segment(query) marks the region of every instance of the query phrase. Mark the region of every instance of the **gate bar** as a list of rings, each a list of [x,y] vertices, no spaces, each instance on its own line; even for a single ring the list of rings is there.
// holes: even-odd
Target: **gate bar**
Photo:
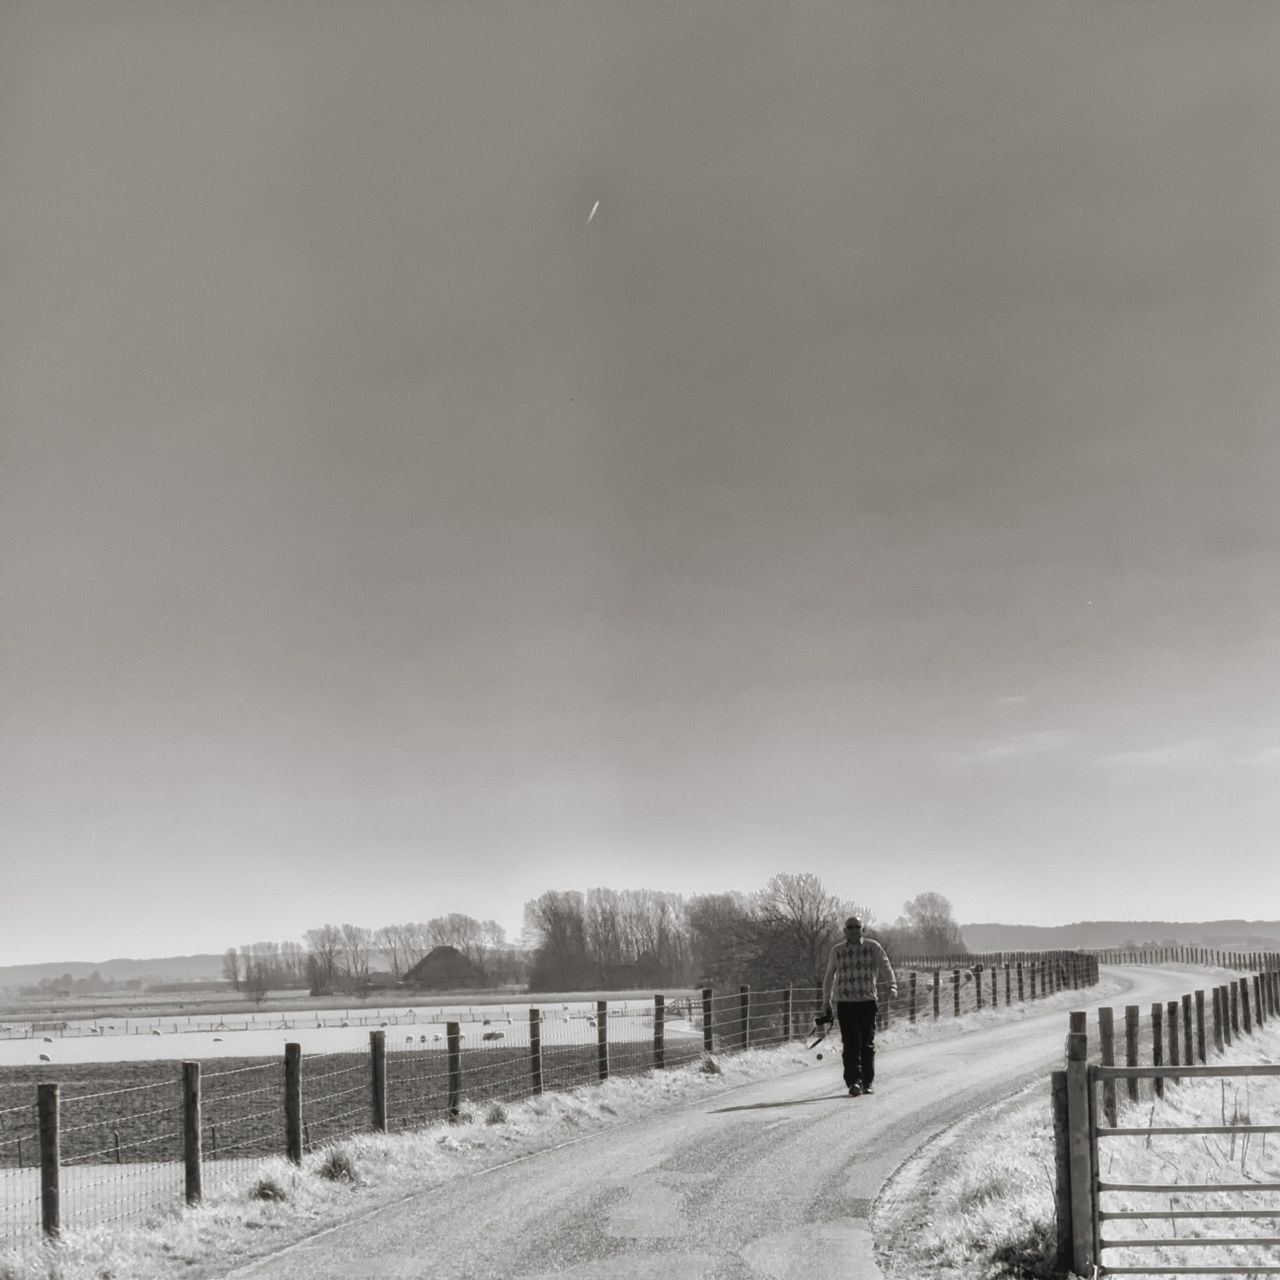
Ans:
[[[1185,1135],[1269,1133],[1280,1133],[1280,1125],[1218,1125],[1216,1126],[1165,1126],[1118,1128],[1099,1127],[1096,1132],[1097,1137],[1163,1135]]]
[[[1099,1182],[1098,1191],[1145,1191],[1169,1193],[1224,1191],[1253,1191],[1280,1190],[1280,1182],[1272,1183],[1247,1183],[1235,1184],[1231,1183],[1209,1184],[1148,1184]]]
[[[1271,1075],[1280,1075],[1280,1064],[1256,1064],[1252,1065],[1192,1066],[1105,1066],[1097,1065],[1092,1068],[1095,1078],[1100,1080],[1111,1079],[1150,1078],[1174,1076],[1192,1078],[1203,1077]]]

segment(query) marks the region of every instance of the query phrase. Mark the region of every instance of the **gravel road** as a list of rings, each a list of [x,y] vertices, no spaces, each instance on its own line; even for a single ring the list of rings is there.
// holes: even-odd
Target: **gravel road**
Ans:
[[[236,1280],[481,1280],[693,1280],[774,1280],[834,1273],[857,1280],[879,1280],[868,1222],[876,1196],[897,1168],[914,1152],[958,1119],[1040,1077],[1061,1066],[1067,1019],[1061,1010],[953,1037],[880,1051],[875,1095],[853,1099],[844,1094],[836,1052],[817,1067],[695,1101],[423,1192],[316,1235],[229,1273]],[[1168,967],[1107,969],[1127,986],[1107,1002],[1150,1004],[1220,980],[1201,970]],[[1084,991],[1076,1007],[1092,1010],[1100,1000]]]

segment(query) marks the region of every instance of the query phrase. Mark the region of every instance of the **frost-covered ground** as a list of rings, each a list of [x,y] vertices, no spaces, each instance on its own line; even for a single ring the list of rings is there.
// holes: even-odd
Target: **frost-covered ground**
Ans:
[[[887,1280],[1029,1280],[1061,1276],[1053,1262],[1056,1238],[1054,1144],[1048,1080],[973,1116],[915,1154],[885,1190],[874,1221],[881,1266]],[[1234,1135],[1114,1137],[1100,1142],[1100,1173],[1103,1181],[1147,1184],[1280,1183],[1280,1135]],[[1274,1245],[1218,1247],[1187,1244],[1193,1237],[1276,1237],[1277,1218],[1209,1219],[1139,1219],[1103,1222],[1103,1239],[1162,1238],[1171,1244],[1158,1250],[1104,1250],[1103,1262],[1112,1266],[1210,1267],[1216,1264],[1280,1266],[1280,1250]],[[1145,1081],[1138,1103],[1121,1102],[1119,1126],[1150,1128],[1192,1125],[1280,1124],[1280,1080],[1276,1077],[1186,1079],[1155,1101]],[[1111,1210],[1280,1210],[1280,1191],[1241,1193],[1104,1193],[1104,1208]],[[1280,1026],[1273,1022],[1209,1063],[1280,1063]]]
[[[424,1006],[378,1010],[288,1010],[221,1018],[158,1018],[112,1021],[92,1019],[69,1022],[64,1031],[30,1031],[29,1023],[0,1026],[0,1067],[37,1064],[42,1053],[55,1063],[241,1058],[283,1055],[285,1042],[299,1042],[305,1055],[368,1050],[370,1029],[385,1029],[389,1050],[438,1049],[444,1041],[447,1021],[459,1022],[464,1047],[478,1047],[494,1032],[512,1044],[528,1044],[529,1004],[495,1006]],[[593,1043],[596,1039],[594,1002],[556,1002],[539,1008],[546,1043]],[[651,1037],[653,1001],[610,1001],[610,1039],[616,1042]],[[667,1035],[695,1034],[691,1023],[671,1015],[666,1022]]]
[[[306,1157],[300,1169],[279,1158],[265,1160],[245,1171],[239,1181],[219,1187],[198,1208],[159,1215],[143,1226],[68,1232],[54,1250],[35,1245],[0,1255],[0,1280],[155,1280],[173,1275],[179,1263],[184,1276],[216,1275],[261,1249],[266,1238],[277,1246],[403,1194],[418,1194],[428,1185],[471,1174],[494,1163],[581,1139],[606,1127],[634,1120],[686,1099],[713,1096],[751,1081],[803,1069],[813,1058],[796,1045],[716,1058],[714,1074],[697,1067],[646,1074],[508,1105],[494,1104],[464,1113],[463,1122],[392,1136],[366,1134]],[[322,1170],[334,1160],[350,1162],[358,1181],[325,1177]]]

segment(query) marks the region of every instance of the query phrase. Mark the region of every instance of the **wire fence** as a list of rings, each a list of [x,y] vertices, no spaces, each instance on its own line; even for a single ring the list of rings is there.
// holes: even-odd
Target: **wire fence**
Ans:
[[[365,1048],[303,1054],[294,1086],[279,1058],[213,1059],[201,1070],[194,1104],[185,1094],[182,1066],[174,1061],[94,1062],[0,1069],[0,1246],[64,1229],[139,1219],[185,1203],[193,1162],[206,1190],[274,1154],[295,1158],[359,1133],[420,1128],[549,1092],[566,1092],[607,1079],[696,1063],[707,1052],[722,1054],[782,1045],[808,1036],[822,1001],[819,987],[797,987],[757,992],[741,986],[737,991],[688,990],[646,1000],[580,1001],[513,1010],[477,1005],[472,1024],[380,1018]],[[900,971],[897,999],[882,1001],[882,1025],[904,1018],[940,1018],[1033,997],[1032,988],[1005,970]],[[42,1122],[32,1094],[56,1088],[52,1129]],[[56,1176],[58,1211],[52,1224],[42,1206],[42,1187]],[[296,1089],[297,1150],[290,1150],[290,1087]],[[47,1157],[53,1144],[53,1174]]]

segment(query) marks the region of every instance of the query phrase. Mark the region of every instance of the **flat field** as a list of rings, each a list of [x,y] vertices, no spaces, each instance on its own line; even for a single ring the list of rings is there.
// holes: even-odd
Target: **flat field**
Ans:
[[[36,1084],[54,1079],[60,1083],[61,1149],[64,1164],[180,1160],[182,1155],[181,1066],[172,1060],[148,1060],[11,1066],[0,1070],[0,1168],[37,1162]],[[284,1074],[282,1057],[222,1059],[201,1072],[202,1140],[206,1159],[257,1157],[284,1152]],[[302,1111],[307,1142],[313,1146],[371,1128],[371,1059],[366,1040],[363,1050],[306,1054],[302,1058]],[[448,1059],[443,1046],[388,1046],[387,1061],[387,1110],[390,1129],[412,1128],[445,1119],[448,1109]],[[528,1043],[515,1045],[489,1043],[462,1052],[462,1094],[464,1108],[527,1097],[533,1091]],[[542,1084],[547,1091],[563,1091],[598,1082],[598,1055],[594,1040],[542,1045]],[[637,1038],[610,1044],[609,1069],[613,1075],[636,1074],[653,1066],[651,1041]],[[665,1060],[672,1066],[696,1060],[702,1052],[701,1032],[670,1027],[665,1041]]]

